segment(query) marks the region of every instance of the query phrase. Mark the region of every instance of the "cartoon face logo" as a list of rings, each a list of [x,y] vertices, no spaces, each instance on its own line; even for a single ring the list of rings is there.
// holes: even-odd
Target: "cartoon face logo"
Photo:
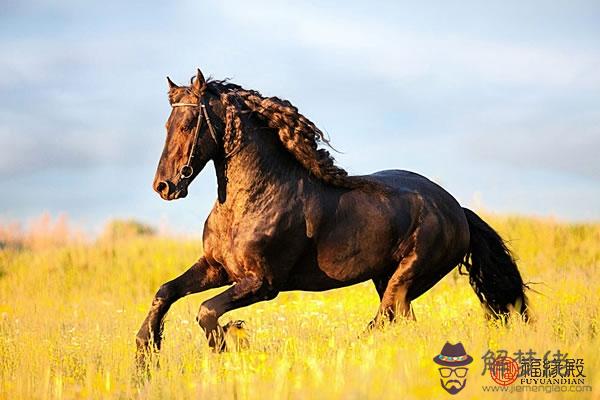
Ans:
[[[465,387],[468,370],[465,366],[472,362],[473,358],[467,354],[461,342],[453,345],[447,342],[443,347],[439,355],[433,358],[434,362],[441,366],[438,369],[440,376],[440,381],[442,388],[452,395],[455,395]]]

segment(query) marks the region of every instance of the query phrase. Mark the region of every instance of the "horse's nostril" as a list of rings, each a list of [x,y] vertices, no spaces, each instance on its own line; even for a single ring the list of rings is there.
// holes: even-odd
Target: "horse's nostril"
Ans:
[[[156,186],[155,190],[159,193],[161,193],[167,189],[168,189],[168,184],[164,181],[160,181]]]

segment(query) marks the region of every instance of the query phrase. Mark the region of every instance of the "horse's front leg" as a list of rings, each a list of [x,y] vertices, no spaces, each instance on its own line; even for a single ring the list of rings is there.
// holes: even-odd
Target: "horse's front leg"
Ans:
[[[171,305],[179,299],[190,294],[196,293],[213,288],[224,286],[230,283],[228,275],[221,266],[217,266],[209,265],[205,258],[201,257],[196,263],[180,276],[162,285],[153,299],[152,304],[147,316],[139,330],[136,337],[138,353],[138,362],[143,362],[145,358],[146,353],[151,350],[151,345],[153,345],[155,350],[160,350],[163,326],[163,320]]]
[[[250,275],[245,277],[234,285],[220,294],[202,303],[197,318],[198,322],[205,333],[207,337],[209,345],[212,349],[219,352],[225,350],[225,344],[223,328],[218,323],[218,318],[227,312],[232,310],[253,304],[260,301],[270,300],[276,297],[278,293],[276,289],[267,284],[261,277],[254,275]]]

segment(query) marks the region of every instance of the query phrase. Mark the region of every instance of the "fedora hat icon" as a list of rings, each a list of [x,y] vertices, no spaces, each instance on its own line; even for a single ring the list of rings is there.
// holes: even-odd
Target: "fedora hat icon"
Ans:
[[[455,367],[464,366],[469,364],[474,360],[471,356],[467,354],[463,345],[460,341],[454,345],[446,342],[441,351],[439,355],[435,356],[433,359],[434,362],[440,365],[450,367]]]

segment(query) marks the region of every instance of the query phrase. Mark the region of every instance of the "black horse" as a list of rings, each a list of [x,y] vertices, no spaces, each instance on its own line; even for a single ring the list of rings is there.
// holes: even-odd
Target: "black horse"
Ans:
[[[203,237],[204,254],[185,273],[160,287],[154,298],[151,308],[137,335],[138,350],[160,349],[164,317],[172,303],[184,296],[217,287],[232,285],[220,294],[204,302],[200,307],[197,319],[213,349],[224,350],[223,329],[218,322],[219,317],[231,310],[274,298],[283,290],[325,291],[372,279],[381,300],[376,316],[369,326],[373,327],[401,316],[412,317],[410,302],[428,290],[459,264],[466,266],[472,287],[492,316],[503,316],[513,310],[527,318],[525,286],[513,258],[498,234],[472,211],[464,208],[440,186],[415,173],[398,170],[387,170],[364,176],[350,176],[336,165],[328,152],[318,148],[319,141],[328,144],[321,131],[289,102],[275,97],[265,98],[259,93],[225,81],[205,80],[199,69],[190,86],[180,87],[168,79],[171,113],[166,125],[167,138],[154,181],[154,188],[165,201],[186,197],[188,186],[211,159],[214,163],[218,185],[218,199],[205,223]]]

